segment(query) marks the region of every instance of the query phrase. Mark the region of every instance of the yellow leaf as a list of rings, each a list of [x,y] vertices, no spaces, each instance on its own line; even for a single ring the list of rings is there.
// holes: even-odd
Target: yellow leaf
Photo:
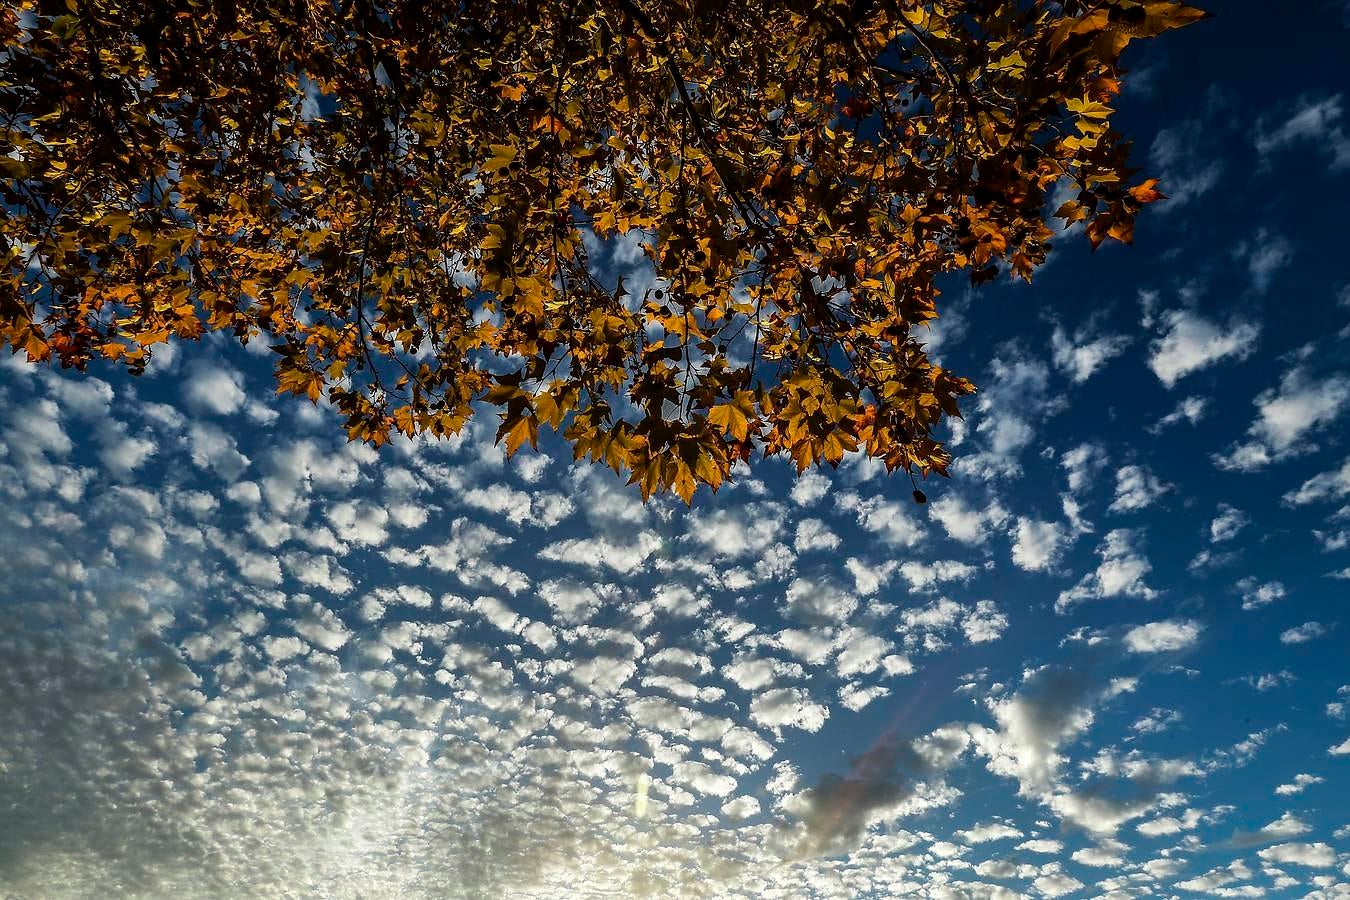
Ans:
[[[512,456],[517,452],[524,442],[528,440],[531,446],[537,448],[538,430],[538,419],[530,415],[523,415],[513,420],[509,419],[504,421],[497,435],[497,440],[501,441],[504,437],[507,456]]]
[[[690,468],[681,460],[677,460],[675,474],[671,486],[674,491],[689,505],[697,488],[697,483]]]
[[[519,150],[515,145],[501,144],[492,144],[489,149],[492,155],[481,167],[484,173],[494,174],[505,168],[514,161]]]
[[[1082,117],[1092,119],[1104,119],[1110,116],[1114,110],[1104,104],[1087,98],[1072,98],[1067,101],[1067,108],[1072,112]]]
[[[707,417],[709,423],[737,441],[743,441],[747,438],[749,419],[755,416],[752,393],[748,391],[739,391],[730,402],[716,405],[709,410]]]
[[[109,239],[115,241],[129,231],[133,220],[129,214],[123,212],[105,214],[100,223],[109,230]]]
[[[1019,50],[1007,55],[1006,55],[994,63],[990,68],[994,71],[1009,71],[1024,70],[1027,65]]]
[[[482,241],[480,245],[481,249],[486,250],[492,250],[499,249],[506,245],[507,241],[507,234],[505,229],[500,225],[489,223],[486,227],[487,234]]]

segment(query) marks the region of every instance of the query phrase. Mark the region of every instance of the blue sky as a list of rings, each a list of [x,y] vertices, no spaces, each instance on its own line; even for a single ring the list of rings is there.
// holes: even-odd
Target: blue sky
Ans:
[[[1032,286],[948,284],[933,352],[982,388],[950,435],[958,464],[915,506],[908,482],[853,462],[799,479],[778,459],[757,464],[719,494],[643,505],[609,473],[575,466],[556,443],[505,462],[483,421],[452,442],[398,442],[380,452],[344,442],[334,414],[272,393],[268,355],[214,340],[163,354],[139,380],[105,369],[83,378],[6,361],[0,368],[0,537],[7,546],[0,596],[0,883],[12,896],[653,897],[1350,897],[1350,615],[1350,352],[1350,284],[1341,211],[1350,195],[1347,11],[1332,3],[1299,4],[1297,17],[1259,4],[1213,3],[1216,16],[1134,55],[1118,125],[1137,138],[1136,158],[1172,197],[1141,220],[1134,247],[1089,251],[1080,235],[1066,235]],[[636,280],[631,254],[608,260]]]

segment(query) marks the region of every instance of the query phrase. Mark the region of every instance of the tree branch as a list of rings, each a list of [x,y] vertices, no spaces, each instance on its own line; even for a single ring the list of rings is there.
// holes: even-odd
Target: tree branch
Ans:
[[[688,92],[687,83],[670,47],[645,12],[631,0],[615,0],[618,6],[632,19],[644,36],[656,45],[664,59],[664,64],[674,83],[681,105],[695,132],[698,144],[708,156],[712,165],[730,198],[749,228],[761,239],[767,239],[769,234],[760,217],[745,199],[743,189],[715,148],[701,116]]]

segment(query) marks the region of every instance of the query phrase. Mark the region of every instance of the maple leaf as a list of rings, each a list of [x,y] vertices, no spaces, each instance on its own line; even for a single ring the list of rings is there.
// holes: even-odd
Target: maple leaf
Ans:
[[[1141,184],[1129,190],[1130,196],[1135,199],[1138,203],[1143,204],[1154,202],[1166,198],[1163,194],[1157,190],[1158,179],[1149,179]]]
[[[514,418],[509,417],[505,419],[497,434],[497,441],[505,440],[505,448],[508,456],[513,456],[527,440],[532,447],[537,447],[538,439],[538,418],[528,415],[522,415]]]
[[[752,393],[748,391],[739,391],[731,402],[715,405],[710,408],[707,417],[708,422],[736,441],[743,441],[748,437],[750,420],[756,417]]]
[[[497,173],[511,164],[515,159],[518,153],[518,148],[514,145],[494,144],[490,146],[491,156],[482,164],[482,171],[490,174]]]

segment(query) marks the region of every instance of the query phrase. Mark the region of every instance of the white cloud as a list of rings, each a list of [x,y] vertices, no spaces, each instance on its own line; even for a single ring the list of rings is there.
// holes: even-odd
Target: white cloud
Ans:
[[[1314,377],[1301,367],[1295,367],[1283,377],[1279,387],[1262,392],[1253,401],[1259,412],[1248,429],[1249,440],[1234,446],[1227,454],[1215,454],[1214,459],[1219,468],[1242,471],[1252,471],[1289,457],[1312,451],[1317,446],[1304,439],[1306,435],[1334,422],[1350,403],[1350,378],[1340,375]]]
[[[844,568],[853,577],[856,590],[861,596],[869,596],[874,594],[888,582],[898,567],[894,560],[887,560],[876,565],[869,564],[855,557],[849,557],[844,564]],[[922,565],[915,562],[913,565]]]
[[[924,539],[924,529],[912,516],[909,510],[910,505],[905,505],[879,497],[863,498],[852,492],[836,493],[835,503],[839,509],[855,513],[859,526],[875,535],[887,545],[902,547],[913,547]]]
[[[1212,521],[1209,527],[1211,543],[1217,543],[1227,541],[1232,539],[1250,522],[1250,518],[1240,509],[1222,502],[1219,506],[1219,513]]]
[[[1245,260],[1254,290],[1259,293],[1267,292],[1276,273],[1289,265],[1292,260],[1294,249],[1292,244],[1282,236],[1271,233],[1267,228],[1261,228],[1252,240],[1239,243],[1234,249],[1235,258]]]
[[[675,781],[687,785],[699,794],[721,797],[725,797],[736,791],[737,783],[735,778],[716,772],[713,768],[703,763],[688,761],[675,763],[672,769],[672,776]]]
[[[1071,589],[1061,592],[1056,602],[1056,611],[1062,613],[1081,601],[1124,596],[1152,599],[1157,596],[1157,591],[1147,585],[1143,580],[1153,567],[1137,548],[1140,538],[1138,531],[1117,528],[1107,534],[1097,551],[1101,561],[1095,571],[1086,575]]]
[[[613,695],[630,679],[636,674],[637,664],[633,660],[620,657],[599,656],[574,662],[567,672],[568,677],[578,685],[601,696]]]
[[[1301,487],[1284,495],[1284,502],[1295,507],[1311,503],[1341,500],[1350,495],[1350,457],[1339,468],[1321,473],[1305,481]]]
[[[1042,521],[1027,517],[1018,517],[1012,551],[1012,560],[1018,567],[1028,571],[1048,571],[1057,566],[1071,540],[1068,530],[1060,523]]]
[[[1350,548],[1350,529],[1339,529],[1335,531],[1326,531],[1319,529],[1312,529],[1311,533],[1325,552],[1333,552]]]
[[[819,666],[827,662],[836,649],[836,635],[828,629],[818,629],[792,628],[779,631],[776,636],[777,646],[808,665]]]
[[[687,537],[713,556],[732,559],[760,554],[777,541],[785,526],[786,509],[779,504],[755,503],[744,507],[693,513],[690,517]]]
[[[775,731],[784,727],[792,727],[811,732],[818,731],[829,716],[829,708],[811,700],[807,692],[799,688],[776,688],[755,696],[750,705],[750,718],[757,724]]]
[[[386,510],[380,506],[348,500],[344,500],[329,506],[325,515],[341,540],[363,546],[378,546],[384,543],[388,537],[387,527],[389,516]]]
[[[1283,631],[1280,636],[1281,642],[1285,644],[1301,644],[1327,634],[1327,628],[1317,621],[1310,621],[1300,625]]]
[[[914,330],[913,337],[924,345],[930,359],[938,362],[947,349],[960,343],[965,337],[968,327],[968,317],[974,298],[974,292],[968,285],[960,296],[955,297],[947,302],[941,316],[924,323],[924,331]]]
[[[1225,328],[1188,309],[1166,311],[1162,316],[1163,334],[1153,343],[1149,366],[1166,387],[1171,388],[1183,377],[1227,358],[1244,359],[1254,351],[1260,328],[1254,324],[1234,321]]]
[[[654,532],[642,531],[626,541],[611,540],[601,536],[560,540],[549,545],[538,553],[539,559],[599,569],[606,568],[625,575],[635,573],[644,568],[651,557],[664,543]]]
[[[796,505],[805,507],[813,505],[828,494],[832,484],[831,479],[823,473],[816,470],[809,470],[797,478],[791,491],[791,499]]]
[[[810,552],[828,552],[836,549],[841,545],[841,540],[833,530],[822,520],[814,518],[806,518],[798,521],[793,546],[797,553],[802,554]]]
[[[1057,855],[1063,852],[1064,846],[1063,842],[1051,839],[1038,838],[1024,841],[1017,845],[1017,849],[1025,850],[1030,852]]]
[[[964,544],[982,544],[1005,521],[1007,514],[997,502],[983,504],[977,508],[971,506],[959,495],[950,495],[927,504],[930,516],[939,523],[951,538]]]
[[[190,366],[182,387],[183,396],[189,406],[196,412],[220,415],[227,415],[238,411],[248,399],[243,387],[243,377],[241,373],[223,362],[196,361]]]
[[[1109,335],[1093,337],[1089,330],[1080,330],[1071,338],[1058,325],[1053,331],[1051,339],[1053,358],[1056,367],[1068,374],[1075,383],[1085,382],[1108,361],[1123,352],[1131,342],[1125,335]]]
[[[1090,789],[1064,791],[1049,797],[1048,804],[1052,810],[1072,825],[1084,829],[1095,836],[1112,835],[1127,822],[1146,814],[1157,806],[1158,798],[1148,793],[1128,799],[1117,799]]]
[[[1179,401],[1175,408],[1160,419],[1149,429],[1151,433],[1156,434],[1173,425],[1183,422],[1194,425],[1204,417],[1210,405],[1208,399],[1198,396],[1189,396]]]
[[[297,638],[288,636],[282,637],[270,636],[262,639],[260,643],[264,650],[271,659],[281,662],[306,654],[310,649],[305,643]]]
[[[1283,599],[1287,596],[1287,590],[1282,582],[1276,581],[1261,583],[1252,578],[1243,578],[1237,586],[1242,596],[1242,610],[1251,611]]]
[[[538,585],[537,593],[551,608],[555,616],[565,623],[578,623],[590,619],[607,600],[617,599],[617,592],[606,585],[588,584],[569,579],[549,579]]]
[[[113,387],[103,380],[93,377],[68,377],[46,369],[43,373],[43,381],[47,389],[63,412],[87,420],[96,421],[108,416],[114,395]]]
[[[738,655],[720,671],[722,676],[730,683],[746,691],[754,692],[774,684],[779,678],[794,679],[805,673],[800,665],[776,659],[743,655]]]
[[[399,528],[410,529],[420,528],[430,517],[430,511],[427,507],[411,502],[392,503],[388,508],[389,519]]]
[[[734,799],[722,805],[721,814],[731,821],[741,821],[759,814],[761,810],[760,802],[756,797],[746,795]]]
[[[968,848],[962,846],[949,841],[936,841],[929,846],[928,852],[941,859],[956,859],[968,852]]]
[[[274,587],[278,586],[284,581],[279,561],[273,556],[249,551],[245,551],[234,557],[241,576],[248,582],[255,585]]]
[[[913,630],[938,630],[953,627],[963,613],[963,607],[954,601],[944,597],[923,606],[907,608],[900,614],[904,629]]]
[[[1260,858],[1268,862],[1299,865],[1307,867],[1324,868],[1334,865],[1336,858],[1334,850],[1326,843],[1304,843],[1292,842],[1273,846],[1257,851]]]
[[[8,418],[11,436],[8,445],[23,454],[46,453],[56,456],[64,456],[70,453],[74,445],[62,426],[59,406],[54,402],[46,399],[33,401],[25,406],[13,405],[8,410]]]
[[[1003,698],[990,698],[986,702],[998,725],[997,731],[980,725],[972,726],[971,735],[978,751],[987,758],[990,772],[1018,780],[1020,796],[1042,797],[1051,791],[1066,760],[1058,751],[1062,743],[1086,730],[1093,720],[1092,706],[1096,698],[1092,685],[1085,677],[1073,671],[1047,669],[1033,673],[1014,696]]]
[[[1258,153],[1264,158],[1295,145],[1307,143],[1330,154],[1330,166],[1334,171],[1350,167],[1350,140],[1342,126],[1342,95],[1338,94],[1321,99],[1303,99],[1286,120],[1270,128],[1264,121],[1257,126],[1254,143]]]
[[[1169,710],[1161,708],[1154,708],[1149,714],[1139,719],[1131,726],[1131,730],[1138,734],[1149,734],[1160,733],[1182,720],[1182,715],[1175,710]]]
[[[847,620],[857,608],[859,600],[840,583],[830,577],[797,577],[789,584],[785,592],[781,609],[786,619],[812,625],[825,625],[838,624]]]
[[[1296,774],[1292,782],[1281,784],[1275,788],[1274,793],[1280,796],[1289,796],[1301,793],[1308,787],[1326,782],[1324,777],[1304,773]]]
[[[1170,490],[1172,486],[1162,481],[1145,468],[1137,465],[1126,465],[1117,470],[1115,494],[1110,510],[1114,512],[1131,512],[1146,508],[1154,503],[1158,497]]]
[[[1085,443],[1076,446],[1063,454],[1061,458],[1061,465],[1066,474],[1069,492],[1077,494],[1092,484],[1097,473],[1104,469],[1108,462],[1105,450],[1099,444]]]
[[[1211,129],[1210,123],[1196,119],[1161,130],[1156,134],[1149,151],[1151,164],[1159,174],[1168,200],[1158,205],[1161,213],[1165,214],[1207,193],[1216,186],[1223,172],[1223,158],[1219,153],[1203,152],[1204,138]]]
[[[228,481],[236,480],[251,463],[250,459],[239,451],[235,437],[209,422],[194,422],[189,427],[187,436],[192,462],[200,468],[212,470]]]
[[[99,458],[108,469],[119,475],[127,476],[143,466],[158,450],[157,442],[147,437],[133,437],[122,434],[113,434],[105,438],[104,446],[99,453]]]
[[[836,671],[841,678],[848,678],[877,671],[883,658],[888,654],[892,646],[888,640],[859,628],[851,628],[837,640],[838,654],[836,660]]]
[[[956,832],[956,836],[967,843],[976,844],[986,843],[992,841],[1019,838],[1023,837],[1023,832],[1008,824],[995,822],[985,825],[979,825],[967,830]]]
[[[1338,375],[1323,379],[1313,379],[1304,370],[1295,369],[1285,376],[1278,391],[1265,393],[1255,401],[1259,411],[1259,417],[1251,429],[1253,435],[1267,445],[1277,454],[1284,452],[1306,432],[1336,419],[1350,400],[1350,379]]]
[[[1095,846],[1076,850],[1071,857],[1074,861],[1084,865],[1099,867],[1115,867],[1123,865],[1125,860],[1124,853],[1129,847],[1123,843],[1109,838]]]
[[[537,484],[542,478],[545,471],[552,461],[550,457],[542,454],[518,454],[511,459],[511,464],[516,470],[522,480],[529,484]]]
[[[1203,875],[1193,878],[1177,882],[1176,886],[1182,890],[1198,893],[1212,893],[1234,882],[1251,878],[1253,873],[1242,860],[1236,860],[1228,865],[1211,869]]]
[[[1170,619],[1135,627],[1126,633],[1124,643],[1131,652],[1138,653],[1170,652],[1185,649],[1196,643],[1203,628],[1201,624],[1193,620]]]
[[[352,633],[332,610],[317,604],[312,604],[303,617],[292,624],[295,633],[317,648],[331,652],[340,649],[351,639]]]
[[[1077,891],[1084,887],[1084,884],[1068,874],[1061,872],[1054,872],[1042,875],[1034,879],[1033,886],[1042,896],[1054,898],[1066,895]]]
[[[1296,678],[1290,670],[1285,669],[1276,672],[1264,673],[1258,676],[1246,676],[1243,680],[1250,684],[1258,691],[1268,691],[1294,682]]]
[[[1203,812],[1195,809],[1186,809],[1181,816],[1163,816],[1138,824],[1135,829],[1141,834],[1147,837],[1153,837],[1173,835],[1186,831],[1193,831],[1204,818]]]
[[[979,449],[966,452],[957,459],[954,470],[986,482],[1014,476],[1021,471],[1019,456],[1035,437],[1036,423],[1047,414],[1063,405],[1063,398],[1052,396],[1049,390],[1050,369],[1039,360],[1011,351],[994,359],[970,416],[973,433],[978,439]]]
[[[862,709],[875,700],[887,696],[891,693],[890,688],[880,685],[865,686],[859,683],[850,682],[841,688],[839,694],[840,704],[850,711],[856,712]]]
[[[532,504],[530,494],[516,490],[503,483],[495,482],[482,486],[471,488],[463,493],[462,500],[466,505],[505,519],[512,524],[518,526],[530,521]]]
[[[330,556],[319,554],[312,554],[302,551],[293,551],[283,555],[282,560],[292,577],[305,585],[322,588],[334,594],[341,595],[351,591],[354,585],[349,573]]]
[[[986,643],[999,639],[1008,626],[1009,620],[995,605],[992,601],[983,600],[977,602],[973,610],[966,613],[961,622],[961,626],[967,640],[974,644]]]
[[[968,582],[978,571],[974,566],[952,560],[939,560],[930,564],[916,561],[903,562],[899,567],[900,574],[909,584],[912,590],[919,592],[929,591],[941,584],[956,582],[961,583]]]

